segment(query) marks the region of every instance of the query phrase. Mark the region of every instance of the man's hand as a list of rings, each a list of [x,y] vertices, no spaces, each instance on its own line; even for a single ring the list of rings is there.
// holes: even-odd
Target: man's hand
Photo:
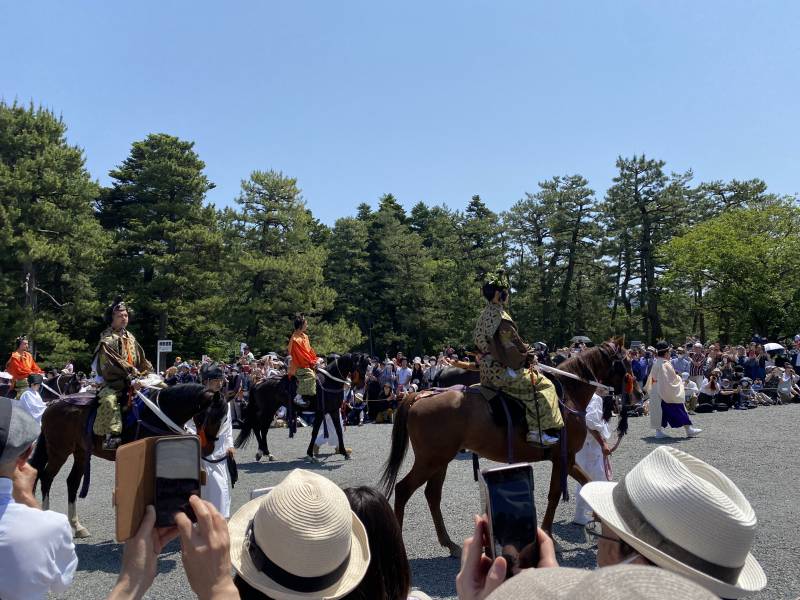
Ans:
[[[539,547],[539,551],[540,559],[537,568],[544,568],[559,567],[556,557],[554,544],[552,538],[542,529],[537,527],[537,539]]]
[[[476,516],[474,517],[475,525],[473,536],[465,540],[463,548],[461,569],[456,578],[456,585],[459,600],[482,600],[488,596],[505,581],[507,567],[506,560],[502,557],[498,557],[493,561],[483,554],[484,539],[487,535],[487,526],[484,518]]]
[[[175,520],[181,540],[182,554],[182,561],[191,587],[200,600],[210,600],[225,598],[235,598],[238,594],[231,577],[230,542],[227,524],[222,516],[213,505],[195,496],[190,496],[190,504],[197,518],[197,523],[195,527],[184,513],[176,514]]]
[[[140,599],[150,587],[157,573],[158,563],[158,557],[163,547],[177,535],[176,527],[160,528],[154,528],[156,517],[153,505],[148,505],[142,522],[135,536],[129,539],[124,546],[121,571],[117,583],[111,593],[108,600]]]
[[[235,448],[233,447],[227,449],[227,455],[234,459],[235,456]]]
[[[40,509],[40,505],[36,499],[33,491],[38,471],[27,462],[17,463],[12,479],[12,496],[16,502],[30,507]]]

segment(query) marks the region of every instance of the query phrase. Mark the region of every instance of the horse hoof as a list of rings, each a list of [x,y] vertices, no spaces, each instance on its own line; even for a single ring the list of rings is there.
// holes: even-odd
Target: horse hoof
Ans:
[[[272,462],[276,460],[275,456],[271,454],[269,454],[267,455],[268,461]]]
[[[260,462],[261,459],[263,455],[261,451],[258,451],[255,456],[255,458],[256,462]]]
[[[449,552],[451,557],[460,559],[462,552],[462,551],[461,547],[454,543],[452,543],[448,545]]]
[[[74,530],[73,534],[74,538],[80,539],[84,539],[92,536],[89,530],[84,527],[81,527]]]

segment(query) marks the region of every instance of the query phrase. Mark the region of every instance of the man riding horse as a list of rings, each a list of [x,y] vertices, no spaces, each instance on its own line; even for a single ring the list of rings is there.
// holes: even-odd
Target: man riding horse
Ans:
[[[98,409],[93,428],[95,434],[106,437],[103,446],[107,450],[115,450],[122,441],[122,424],[120,402],[127,402],[133,380],[153,371],[152,366],[146,358],[143,350],[134,337],[127,329],[129,315],[127,307],[121,297],[116,297],[105,313],[105,320],[109,327],[101,334],[99,343],[95,351],[94,367],[100,383],[98,394]]]
[[[488,276],[482,290],[487,303],[477,322],[474,333],[474,341],[482,355],[480,362],[480,381],[483,386],[501,391],[524,402],[528,431],[526,439],[529,443],[545,446],[557,443],[559,438],[547,434],[545,430],[560,430],[564,424],[558,405],[558,399],[555,387],[551,381],[537,372],[531,364],[535,364],[535,350],[522,340],[510,315],[505,311],[504,306],[508,301],[510,287],[508,277],[504,270],[500,269]]]
[[[12,388],[16,390],[18,398],[28,387],[28,377],[33,374],[43,374],[42,370],[36,363],[32,355],[28,350],[29,344],[26,336],[19,336],[15,342],[15,350],[11,355],[6,365],[6,371],[13,377],[12,384]]]
[[[301,406],[309,406],[316,398],[316,377],[315,370],[318,357],[311,346],[307,332],[307,319],[301,314],[294,319],[294,330],[290,338],[287,351],[291,359],[288,375],[290,380],[295,379],[298,398],[294,401]]]

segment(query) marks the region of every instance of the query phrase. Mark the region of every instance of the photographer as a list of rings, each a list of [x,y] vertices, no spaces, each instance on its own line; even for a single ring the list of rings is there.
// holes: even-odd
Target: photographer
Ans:
[[[730,479],[712,466],[686,453],[668,446],[661,446],[642,459],[618,482],[590,482],[581,489],[581,496],[594,511],[595,520],[585,526],[586,539],[597,544],[598,578],[609,567],[616,565],[643,565],[667,570],[702,587],[717,597],[738,598],[765,589],[767,580],[762,568],[750,552],[755,538],[756,516],[749,502]],[[456,579],[459,598],[463,600],[482,600],[498,589],[492,598],[512,598],[505,590],[515,590],[540,576],[532,569],[523,572],[505,583],[506,563],[502,557],[492,560],[482,554],[482,546],[488,542],[487,525],[483,518],[476,517],[474,536],[465,541],[461,570]],[[540,528],[538,534],[540,555],[539,568],[557,566],[553,543]],[[531,587],[525,587],[526,595],[518,593],[512,597],[534,598]],[[686,595],[668,595],[664,589],[664,595],[646,597],[682,598]],[[652,571],[651,578],[675,579]],[[601,597],[592,590],[583,597]]]

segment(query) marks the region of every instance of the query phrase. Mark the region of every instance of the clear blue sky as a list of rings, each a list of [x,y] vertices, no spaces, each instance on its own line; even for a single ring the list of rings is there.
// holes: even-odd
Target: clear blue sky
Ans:
[[[666,160],[672,170],[694,169],[697,180],[763,177],[775,193],[797,193],[800,123],[800,2],[672,1],[504,1],[347,2],[189,1],[83,2],[6,0],[0,4],[0,95],[7,101],[38,102],[64,115],[71,140],[85,149],[91,175],[108,184],[108,171],[126,157],[131,142],[151,132],[167,132],[193,141],[216,188],[208,196],[217,205],[231,203],[251,169],[273,169],[296,176],[313,213],[327,224],[390,191],[408,208],[420,200],[462,209],[476,192],[495,210],[504,210],[542,180],[558,174],[582,173],[601,195],[613,176],[616,156],[643,153]]]

